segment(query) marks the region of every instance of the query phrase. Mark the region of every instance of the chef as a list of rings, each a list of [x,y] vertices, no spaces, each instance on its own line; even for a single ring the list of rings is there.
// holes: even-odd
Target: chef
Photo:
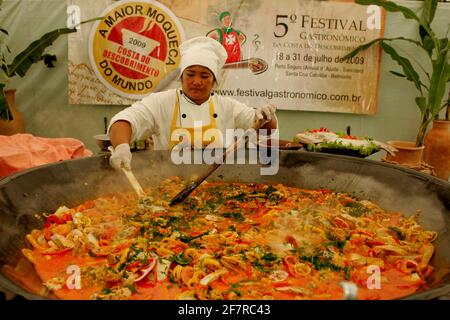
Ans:
[[[229,97],[222,97],[212,92],[213,86],[220,78],[220,72],[227,58],[227,52],[220,43],[211,38],[201,36],[186,41],[180,46],[181,58],[180,68],[182,88],[153,93],[120,112],[111,119],[108,132],[113,148],[110,163],[114,168],[129,167],[132,157],[129,146],[131,142],[152,136],[155,150],[170,150],[181,142],[189,143],[193,146],[204,146],[221,138],[194,134],[215,131],[221,133],[222,138],[226,136],[226,129],[232,129],[241,128],[245,130],[264,119],[268,122],[261,129],[277,129],[277,120],[275,114],[276,108],[272,105],[267,105],[254,109]]]

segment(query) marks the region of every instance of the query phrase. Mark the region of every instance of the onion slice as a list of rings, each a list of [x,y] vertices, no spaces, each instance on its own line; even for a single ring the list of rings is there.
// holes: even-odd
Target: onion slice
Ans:
[[[223,268],[209,274],[203,278],[199,281],[200,285],[204,285],[205,286],[212,282],[216,280],[223,275],[229,272],[228,271],[228,270],[224,268]]]
[[[152,271],[156,264],[156,259],[154,258],[150,264],[144,269],[141,269],[142,275],[136,279],[135,280],[134,282],[138,282],[142,280]]]

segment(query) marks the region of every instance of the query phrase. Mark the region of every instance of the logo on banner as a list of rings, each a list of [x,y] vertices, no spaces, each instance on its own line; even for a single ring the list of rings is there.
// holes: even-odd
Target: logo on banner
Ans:
[[[179,48],[185,37],[181,24],[173,13],[165,6],[155,1],[122,1],[109,7],[102,14],[105,18],[97,23],[92,29],[89,44],[89,53],[91,65],[100,81],[112,91],[121,96],[134,99],[140,99],[154,91],[160,81],[169,73],[177,68],[180,62],[180,52]]]

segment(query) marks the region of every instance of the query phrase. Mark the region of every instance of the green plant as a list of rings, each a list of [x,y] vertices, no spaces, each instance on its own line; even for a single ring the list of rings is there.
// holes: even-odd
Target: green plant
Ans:
[[[422,13],[420,18],[410,9],[390,1],[380,0],[355,0],[356,3],[363,5],[377,5],[390,12],[401,12],[406,19],[415,21],[418,25],[418,33],[420,41],[414,39],[402,37],[390,38],[379,38],[355,48],[352,52],[342,58],[347,59],[353,57],[362,51],[376,44],[380,45],[383,51],[387,54],[401,66],[403,73],[393,71],[389,71],[395,75],[407,79],[413,83],[419,94],[415,99],[415,101],[421,112],[421,121],[416,138],[416,146],[422,146],[427,128],[434,119],[439,117],[439,113],[446,107],[449,101],[444,99],[445,92],[450,79],[450,70],[449,59],[450,43],[448,37],[450,26],[443,38],[439,38],[432,29],[431,25],[435,16],[438,0],[423,0]],[[431,72],[428,72],[426,68],[418,61],[411,62],[408,58],[402,55],[388,43],[397,41],[406,41],[412,43],[424,51],[429,59],[431,67]]]
[[[45,34],[39,39],[32,42],[22,51],[13,58],[11,63],[8,63],[8,57],[12,54],[10,49],[6,42],[6,38],[8,37],[8,32],[0,25],[0,119],[8,120],[12,120],[12,115],[9,109],[4,93],[3,89],[12,78],[18,75],[18,76],[23,77],[34,63],[36,63],[42,60],[48,67],[53,67],[53,61],[57,61],[55,55],[46,54],[45,51],[59,36],[77,31],[76,27],[72,28],[62,28],[54,30]],[[100,19],[99,17],[82,22],[81,24]],[[2,4],[3,0],[0,0],[0,7]]]

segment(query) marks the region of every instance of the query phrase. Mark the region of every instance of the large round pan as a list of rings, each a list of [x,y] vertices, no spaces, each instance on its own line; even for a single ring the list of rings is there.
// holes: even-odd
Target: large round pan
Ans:
[[[279,158],[279,172],[275,175],[261,175],[261,165],[250,165],[243,157],[244,164],[223,164],[208,180],[268,183],[279,183],[312,189],[325,188],[340,192],[351,193],[361,199],[371,200],[387,210],[397,210],[408,216],[420,213],[419,221],[424,227],[438,232],[438,238],[434,243],[436,252],[431,262],[435,271],[430,288],[404,298],[411,299],[430,299],[446,295],[450,292],[450,278],[449,274],[450,260],[450,183],[434,177],[401,167],[369,160],[333,155],[306,152],[282,151]],[[23,259],[20,250],[25,244],[25,236],[31,229],[41,227],[43,221],[35,218],[36,214],[52,212],[62,205],[71,206],[112,192],[131,191],[131,187],[124,176],[109,167],[107,156],[99,156],[67,161],[34,168],[8,177],[0,181],[0,286],[6,290],[31,299],[41,299],[42,287],[30,264]],[[205,165],[174,165],[168,152],[143,151],[134,154],[133,169],[136,176],[144,187],[158,184],[161,180],[174,175],[178,175],[188,179],[193,173],[200,173],[207,169]],[[26,280],[11,275],[21,273],[28,275]]]

